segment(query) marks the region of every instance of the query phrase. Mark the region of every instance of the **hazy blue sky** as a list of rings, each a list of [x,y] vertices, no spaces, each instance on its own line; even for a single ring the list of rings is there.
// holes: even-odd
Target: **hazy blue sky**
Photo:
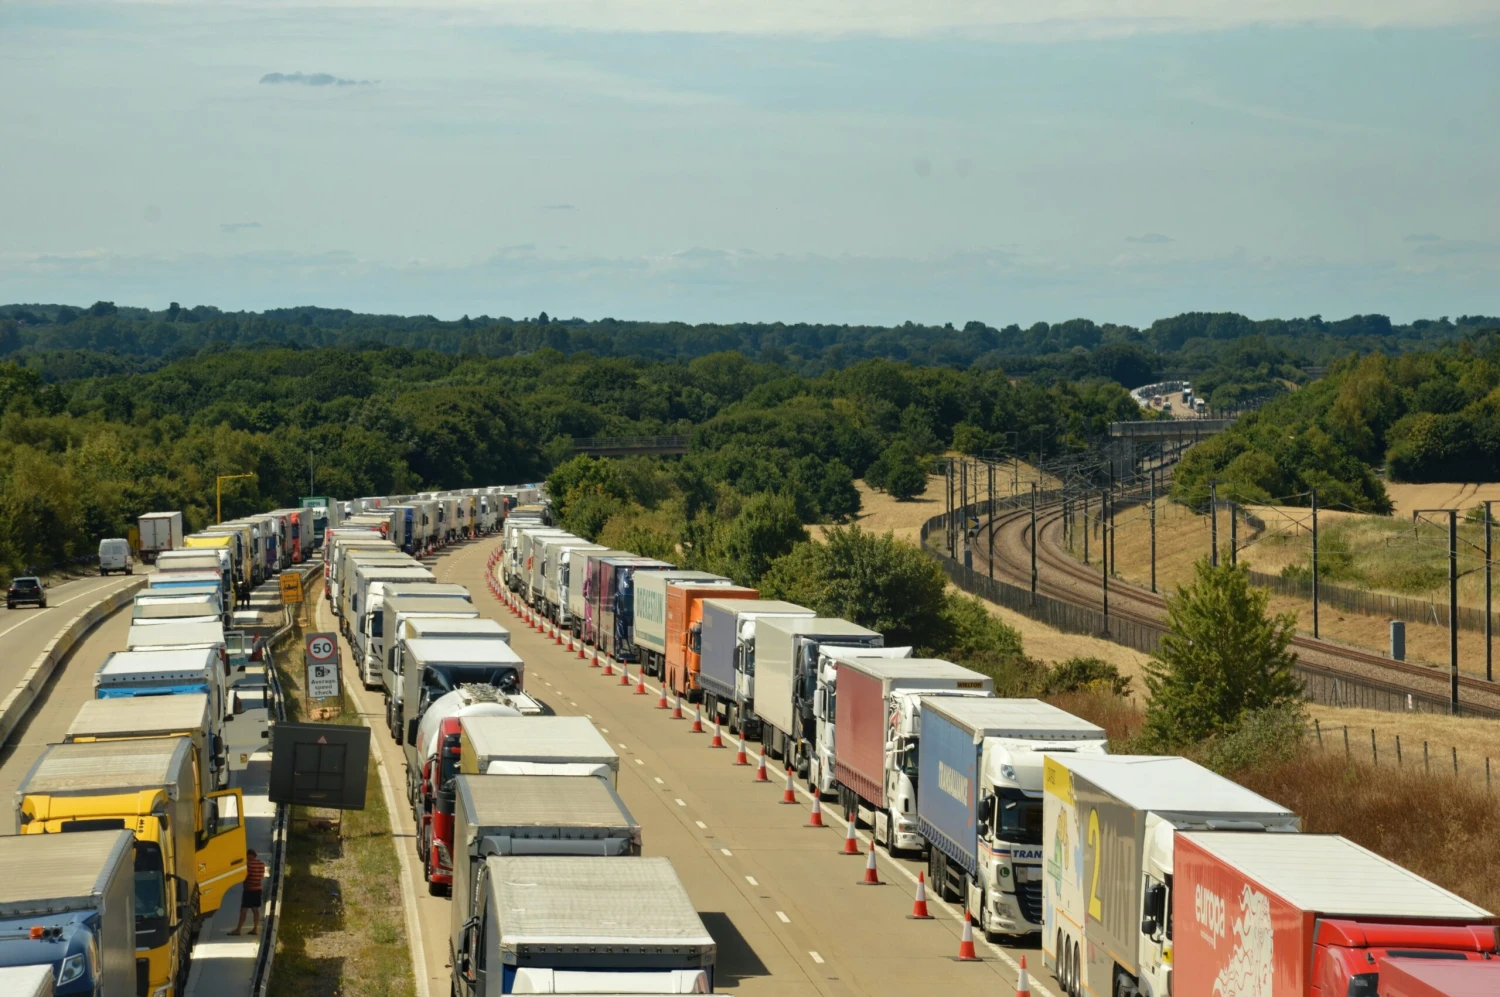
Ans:
[[[713,320],[1030,322],[1081,316],[1134,323],[1190,309],[1235,309],[1257,316],[1382,311],[1398,318],[1500,312],[1500,3],[1495,0],[1072,0],[1066,6],[1037,0],[492,0],[482,3],[0,3],[0,300],[261,307],[310,303],[377,311]]]

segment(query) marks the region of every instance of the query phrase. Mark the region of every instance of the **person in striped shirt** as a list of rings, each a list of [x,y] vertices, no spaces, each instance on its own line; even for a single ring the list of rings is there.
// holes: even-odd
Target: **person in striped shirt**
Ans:
[[[255,850],[247,850],[246,875],[243,885],[239,918],[235,928],[227,933],[231,935],[240,935],[247,911],[252,914],[252,927],[249,934],[258,935],[262,902],[262,886],[266,869],[264,863],[259,859]]]

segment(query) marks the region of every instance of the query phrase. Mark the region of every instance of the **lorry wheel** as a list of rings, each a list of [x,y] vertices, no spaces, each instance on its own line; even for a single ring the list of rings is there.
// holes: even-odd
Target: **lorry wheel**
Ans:
[[[1081,979],[1082,975],[1080,955],[1080,949],[1078,943],[1074,942],[1072,946],[1072,959],[1073,997],[1080,997],[1083,987]]]

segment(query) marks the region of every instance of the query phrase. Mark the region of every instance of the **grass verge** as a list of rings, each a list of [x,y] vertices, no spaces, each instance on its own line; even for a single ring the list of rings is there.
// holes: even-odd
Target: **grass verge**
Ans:
[[[399,881],[400,871],[389,818],[374,759],[369,768],[365,810],[343,812],[342,837],[323,823],[339,813],[299,807],[293,808],[277,946],[269,992],[272,997],[411,997],[415,991]],[[278,666],[289,720],[309,720],[301,668]],[[345,698],[342,715],[324,722],[358,725],[358,710]],[[295,659],[295,650],[276,659],[288,663]],[[293,650],[301,645],[300,630],[294,632]]]

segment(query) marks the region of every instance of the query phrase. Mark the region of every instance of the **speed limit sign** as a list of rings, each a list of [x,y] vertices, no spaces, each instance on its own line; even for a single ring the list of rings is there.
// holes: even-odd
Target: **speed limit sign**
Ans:
[[[308,696],[312,699],[330,699],[339,697],[340,691],[337,635],[333,633],[312,633],[307,635],[305,646],[306,670]]]

